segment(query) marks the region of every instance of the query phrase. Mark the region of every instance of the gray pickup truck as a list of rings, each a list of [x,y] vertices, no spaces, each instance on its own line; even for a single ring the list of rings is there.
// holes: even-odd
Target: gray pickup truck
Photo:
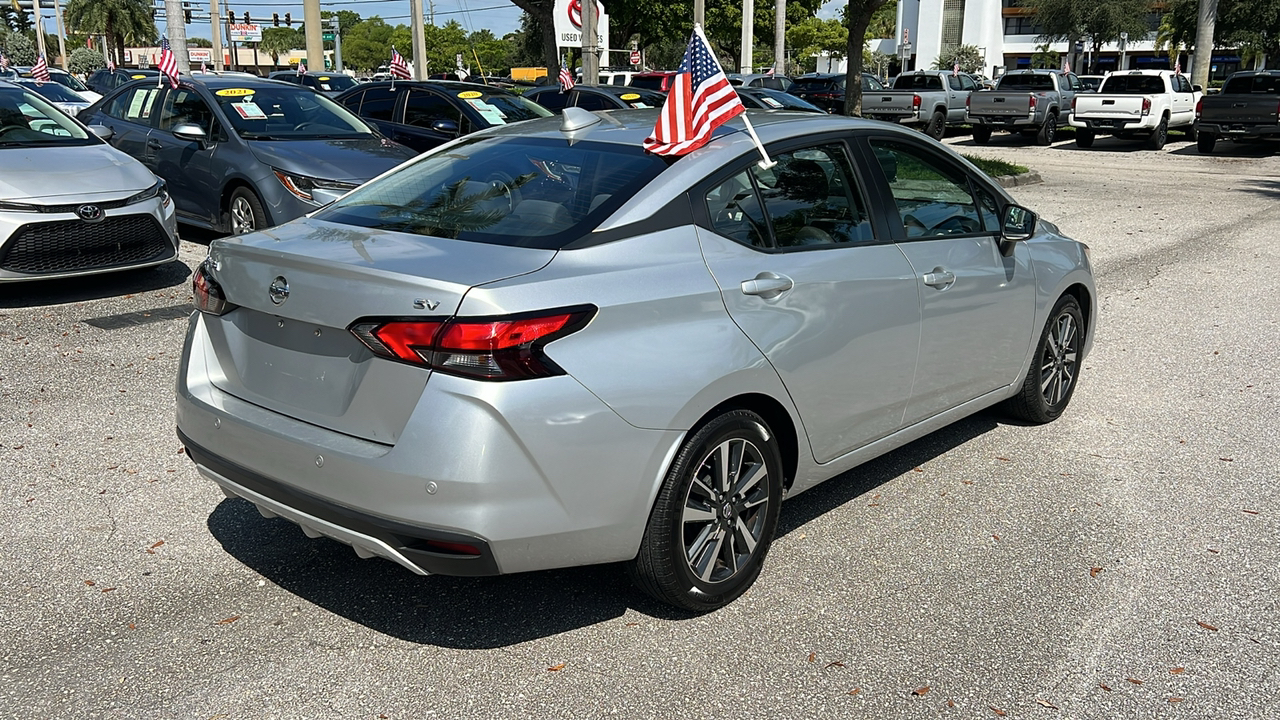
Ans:
[[[1202,96],[1195,109],[1195,124],[1198,150],[1202,153],[1211,154],[1219,137],[1240,141],[1256,139],[1280,139],[1280,70],[1238,72],[1228,78],[1219,94]]]
[[[1081,83],[1076,75],[1055,70],[1028,70],[1009,72],[1002,76],[994,91],[971,93],[966,118],[973,127],[973,139],[976,144],[984,145],[989,142],[992,132],[997,129],[1029,135],[1034,134],[1038,145],[1051,145],[1056,137],[1057,128],[1067,125],[1073,98],[1082,91]]]
[[[935,70],[910,72],[897,76],[891,90],[863,93],[863,117],[921,127],[925,133],[938,140],[942,140],[947,124],[965,124],[966,103],[971,92],[979,89],[970,75]]]

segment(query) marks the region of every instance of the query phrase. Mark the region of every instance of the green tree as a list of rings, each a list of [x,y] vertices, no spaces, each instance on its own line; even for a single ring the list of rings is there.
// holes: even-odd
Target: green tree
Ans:
[[[187,37],[187,43],[188,47],[205,48],[212,48],[212,43],[209,39],[202,37]]]
[[[1145,38],[1149,32],[1146,19],[1151,10],[1151,0],[1028,0],[1026,7],[1031,9],[1044,32],[1037,38],[1044,42],[1066,41],[1071,47],[1079,39],[1088,37],[1092,45],[1094,58],[1098,58],[1102,45],[1119,42],[1122,32],[1134,40]]]
[[[1049,42],[1037,46],[1037,52],[1031,57],[1031,64],[1032,68],[1041,69],[1056,69],[1060,67],[1060,55],[1056,50],[1051,50]]]
[[[791,48],[793,61],[798,64],[803,72],[813,72],[816,67],[816,55],[826,52],[838,58],[844,57],[848,44],[848,29],[840,20],[819,18],[814,15],[798,23],[791,24],[787,29],[786,36],[787,45]]]
[[[4,3],[0,0],[0,21],[6,27],[12,31],[20,33],[25,33],[30,31],[34,25],[32,17],[23,9],[10,3]]]
[[[78,32],[106,35],[114,51],[116,64],[123,65],[125,43],[149,43],[159,36],[152,17],[152,6],[150,0],[70,0],[65,7],[65,19],[67,26]]]
[[[1252,59],[1264,54],[1273,57],[1280,55],[1280,0],[1220,0],[1215,28],[1215,37],[1220,45],[1237,47],[1241,50],[1242,60]]]
[[[69,61],[69,72],[85,75],[101,68],[105,67],[105,60],[101,54],[85,47],[78,47],[70,54]]]
[[[37,58],[36,50],[31,40],[19,32],[10,32],[6,38],[5,52],[13,65],[34,65]]]
[[[978,73],[985,67],[985,58],[974,45],[960,45],[951,52],[935,59],[931,68],[937,70],[952,70],[958,62],[961,72]]]
[[[287,27],[268,27],[262,31],[262,40],[258,45],[259,50],[271,56],[273,65],[278,65],[280,56],[304,43],[298,30]]]

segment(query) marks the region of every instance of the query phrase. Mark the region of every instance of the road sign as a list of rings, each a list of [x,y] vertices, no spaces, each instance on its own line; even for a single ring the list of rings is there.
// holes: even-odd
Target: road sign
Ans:
[[[203,62],[212,63],[212,50],[199,48],[189,48],[188,51],[189,55],[189,59],[192,63]]]
[[[334,41],[335,37],[334,32],[322,32],[322,42],[330,42]]]
[[[635,65],[639,65],[641,61],[641,53],[637,50],[632,50],[630,54],[630,64]]]
[[[228,24],[228,33],[229,37],[232,42],[261,42],[262,38],[262,30],[260,24]]]

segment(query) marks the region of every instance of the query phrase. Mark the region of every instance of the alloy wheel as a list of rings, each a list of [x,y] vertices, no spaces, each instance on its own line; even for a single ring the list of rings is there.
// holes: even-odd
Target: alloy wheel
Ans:
[[[235,197],[232,202],[230,209],[232,234],[237,235],[255,231],[255,219],[253,210],[247,199],[243,197]]]
[[[682,509],[682,539],[685,559],[694,577],[706,584],[722,583],[732,578],[747,565],[760,546],[768,516],[770,497],[768,471],[762,452],[751,442],[741,438],[732,438],[716,446],[702,461],[690,484]]]
[[[1057,406],[1068,395],[1076,376],[1076,365],[1078,356],[1079,334],[1074,317],[1070,314],[1064,312],[1058,316],[1046,339],[1041,365],[1041,392],[1046,403],[1051,406]]]

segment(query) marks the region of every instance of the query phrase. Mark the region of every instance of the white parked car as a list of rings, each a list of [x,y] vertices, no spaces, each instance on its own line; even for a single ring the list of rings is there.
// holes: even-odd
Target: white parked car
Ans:
[[[1090,148],[1097,134],[1109,134],[1123,138],[1144,138],[1147,149],[1158,150],[1165,146],[1170,128],[1182,131],[1194,140],[1195,109],[1202,92],[1184,76],[1167,70],[1134,70],[1108,74],[1097,93],[1079,94],[1073,99],[1070,123],[1076,130],[1076,145],[1082,148]]]

